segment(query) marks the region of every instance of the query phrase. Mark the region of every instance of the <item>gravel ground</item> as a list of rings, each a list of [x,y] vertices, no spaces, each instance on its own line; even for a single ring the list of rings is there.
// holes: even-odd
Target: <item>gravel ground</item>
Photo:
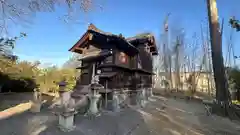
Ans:
[[[187,103],[183,100],[177,99],[166,98],[158,96],[153,96],[150,100],[145,108],[141,109],[137,107],[131,107],[124,109],[118,113],[108,112],[103,112],[101,116],[91,119],[87,117],[76,115],[75,119],[75,123],[76,127],[74,131],[70,132],[63,132],[58,129],[57,124],[57,117],[51,113],[51,111],[45,108],[39,113],[34,114],[29,112],[23,113],[4,120],[0,120],[1,131],[0,135],[238,135],[240,130],[240,126],[238,124],[231,121],[230,120],[215,116],[205,116],[203,106],[198,103]]]

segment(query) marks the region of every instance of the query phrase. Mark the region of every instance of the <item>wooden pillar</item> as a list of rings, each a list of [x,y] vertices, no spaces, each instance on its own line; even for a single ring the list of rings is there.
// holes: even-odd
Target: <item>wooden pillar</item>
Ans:
[[[223,60],[222,49],[222,39],[219,25],[218,18],[218,12],[216,4],[216,0],[207,0],[207,4],[209,21],[210,34],[211,44],[212,62],[214,74],[215,83],[216,87],[216,99],[219,101],[227,101],[229,96],[227,83],[224,66]]]
[[[107,99],[108,92],[107,94],[108,86],[108,80],[106,78],[105,91],[105,110],[107,108],[108,98]]]
[[[92,72],[91,83],[94,83],[95,81],[95,76],[96,68],[96,64],[94,63],[92,64],[93,68],[92,66]]]

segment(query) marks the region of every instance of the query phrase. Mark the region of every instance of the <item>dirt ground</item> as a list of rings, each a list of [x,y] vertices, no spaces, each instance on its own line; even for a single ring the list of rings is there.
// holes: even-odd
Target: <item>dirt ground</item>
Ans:
[[[213,115],[208,117],[205,113],[204,106],[197,102],[192,102],[186,103],[186,101],[181,99],[166,98],[159,96],[154,96],[151,100],[147,107],[140,111],[145,115],[147,125],[150,125],[152,130],[157,134],[161,134],[166,135],[168,134],[173,135],[235,135],[239,134],[240,128],[239,123],[231,121],[229,119],[216,116]]]
[[[145,108],[141,108],[136,106],[131,106],[128,108],[123,109],[117,113],[106,111],[102,112],[102,115],[93,119],[87,117],[76,115],[75,122],[76,127],[74,131],[66,133],[59,130],[57,126],[58,121],[56,116],[45,106],[40,113],[31,113],[27,111],[25,112],[0,121],[1,131],[0,135],[149,135],[218,135],[238,135],[240,131],[240,124],[218,116],[206,116],[203,105],[197,102],[187,103],[181,99],[166,98],[161,96],[152,96],[149,100]]]

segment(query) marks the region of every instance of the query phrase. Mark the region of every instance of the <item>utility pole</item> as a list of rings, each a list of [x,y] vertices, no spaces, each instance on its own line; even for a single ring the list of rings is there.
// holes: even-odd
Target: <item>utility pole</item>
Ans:
[[[211,44],[212,62],[214,74],[214,78],[216,87],[216,95],[217,105],[223,104],[226,108],[226,106],[229,102],[229,95],[228,86],[226,78],[224,65],[222,51],[222,39],[219,25],[218,18],[218,12],[216,2],[216,0],[207,0],[207,6],[209,23],[210,35]]]

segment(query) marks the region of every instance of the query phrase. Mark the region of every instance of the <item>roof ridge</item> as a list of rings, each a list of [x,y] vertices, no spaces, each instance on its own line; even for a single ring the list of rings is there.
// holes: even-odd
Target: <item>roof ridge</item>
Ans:
[[[114,34],[110,32],[105,32],[97,28],[94,24],[90,23],[89,27],[88,25],[88,30],[90,30],[100,33],[107,35],[110,35],[119,37],[125,39],[125,37],[121,34],[123,33],[118,34]]]
[[[94,24],[90,23],[89,27],[88,25],[88,30],[90,30],[100,33],[110,35],[115,35],[109,32],[105,32],[97,28]]]

